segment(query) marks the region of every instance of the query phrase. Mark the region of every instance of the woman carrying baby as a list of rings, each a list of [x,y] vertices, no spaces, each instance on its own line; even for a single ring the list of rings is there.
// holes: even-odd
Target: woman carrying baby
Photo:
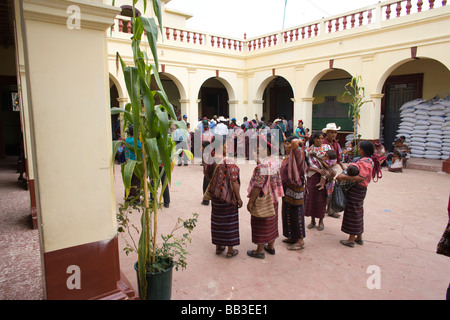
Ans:
[[[320,220],[317,229],[321,232],[324,228],[323,220],[326,211],[327,195],[327,191],[321,182],[325,181],[321,177],[325,177],[327,173],[326,169],[321,166],[321,161],[320,161],[331,148],[328,144],[323,144],[324,134],[320,131],[318,131],[313,133],[310,140],[310,146],[307,150],[308,162],[306,189],[306,194],[304,202],[304,210],[305,216],[311,217],[311,223],[307,226],[309,230],[316,226],[316,218]]]
[[[349,165],[350,166],[355,166],[359,169],[359,174],[355,176],[351,176],[344,173],[337,176],[336,180],[340,182],[343,181],[358,182],[348,190],[346,206],[344,211],[341,231],[350,235],[347,240],[341,240],[340,243],[350,247],[354,247],[356,243],[362,245],[363,243],[362,235],[364,230],[364,223],[363,219],[364,215],[364,201],[367,191],[367,187],[371,180],[375,178],[379,178],[380,168],[377,156],[374,157],[374,145],[369,141],[360,141],[358,152],[361,157],[358,161]]]

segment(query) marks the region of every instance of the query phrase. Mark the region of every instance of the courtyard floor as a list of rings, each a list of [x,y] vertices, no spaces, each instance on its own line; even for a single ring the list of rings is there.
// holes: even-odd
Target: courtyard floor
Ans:
[[[249,257],[245,252],[256,247],[251,241],[250,216],[246,209],[248,184],[255,164],[240,164],[241,194],[245,205],[240,210],[240,235],[241,243],[237,248],[240,254],[230,259],[215,254],[215,246],[211,244],[210,221],[211,206],[201,206],[202,192],[202,167],[196,164],[187,166],[175,166],[170,194],[171,198],[170,208],[163,208],[159,220],[161,231],[170,230],[178,217],[187,218],[194,212],[199,214],[197,227],[192,234],[192,242],[188,248],[188,265],[185,270],[174,272],[172,298],[179,300],[257,300],[352,299],[445,299],[445,294],[450,281],[450,258],[436,254],[436,246],[447,224],[448,219],[447,210],[450,187],[450,177],[447,173],[407,169],[402,173],[392,173],[383,168],[383,177],[379,182],[370,184],[365,202],[365,221],[364,245],[351,248],[341,245],[339,240],[348,238],[341,230],[342,218],[325,217],[323,232],[316,229],[306,230],[305,249],[297,252],[287,251],[287,245],[283,243],[281,217],[279,213],[279,237],[276,242],[276,256],[266,254],[264,260]],[[127,256],[121,251],[121,268],[136,290],[136,276],[133,266],[137,255]],[[116,170],[117,202],[123,195],[120,177],[120,170]],[[373,288],[372,268],[379,268],[379,289]],[[414,167],[413,162],[427,162],[422,159],[412,159],[410,167]]]
[[[211,243],[210,224],[210,206],[202,206],[202,166],[195,164],[174,168],[171,190],[171,208],[163,208],[159,220],[161,233],[169,233],[178,217],[189,218],[194,212],[199,214],[197,226],[192,235],[192,242],[188,248],[188,265],[186,269],[174,272],[172,295],[173,300],[325,300],[329,299],[348,300],[352,299],[419,300],[443,300],[450,281],[450,258],[436,254],[436,246],[448,221],[447,209],[450,187],[450,175],[441,172],[425,171],[421,166],[425,160],[411,158],[409,167],[402,173],[392,173],[383,168],[383,177],[379,182],[370,184],[365,202],[365,221],[364,245],[351,248],[341,245],[338,241],[348,236],[340,231],[342,218],[325,217],[325,230],[307,230],[304,250],[293,252],[286,249],[287,245],[282,242],[281,214],[279,222],[280,237],[276,242],[276,256],[267,255],[264,261],[247,256],[246,251],[256,247],[251,241],[250,216],[246,209],[246,190],[255,164],[241,164],[241,196],[244,200],[244,206],[240,211],[240,245],[236,247],[240,252],[236,257],[227,260],[224,254],[217,256]],[[29,195],[18,180],[14,158],[0,159],[0,213],[2,221],[0,225],[0,300],[39,300],[43,298],[38,231],[30,229]],[[121,270],[137,292],[136,276],[133,266],[136,259],[134,253],[128,256],[120,250]],[[116,165],[116,199],[118,206],[123,196],[123,187],[120,177],[120,168]],[[373,282],[373,269],[377,271],[379,283]],[[417,162],[422,170],[412,169]],[[373,288],[372,284],[379,284],[379,288]],[[133,220],[139,225],[137,215]]]

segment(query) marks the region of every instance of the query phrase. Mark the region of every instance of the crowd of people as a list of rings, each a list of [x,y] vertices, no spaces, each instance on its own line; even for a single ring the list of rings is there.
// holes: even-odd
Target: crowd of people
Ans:
[[[244,118],[245,123],[239,124],[235,119],[231,119],[232,125],[224,126],[235,133],[254,129],[254,133],[249,138],[255,141],[254,148],[248,148],[244,140],[236,140],[237,144],[229,143],[231,139],[223,140],[221,136],[231,134],[220,129],[219,125],[225,123],[227,119],[219,117],[210,121],[203,119],[199,128],[202,133],[202,151],[204,205],[211,203],[211,230],[212,242],[218,255],[226,250],[226,257],[230,258],[236,256],[239,252],[235,247],[240,244],[239,227],[239,209],[244,206],[240,190],[241,186],[240,169],[233,156],[239,148],[245,149],[246,156],[257,162],[245,193],[248,200],[246,208],[251,215],[251,227],[252,241],[257,247],[246,252],[251,257],[264,259],[266,253],[275,255],[275,240],[279,237],[278,224],[278,209],[281,201],[283,242],[288,244],[288,250],[301,250],[305,248],[306,229],[324,230],[324,220],[325,214],[338,218],[340,214],[331,210],[330,201],[335,181],[351,183],[346,193],[347,203],[344,211],[341,230],[348,235],[348,239],[340,240],[341,244],[351,247],[363,244],[362,236],[364,229],[363,206],[369,182],[379,176],[380,168],[374,144],[365,140],[359,143],[359,158],[347,166],[356,170],[357,174],[351,174],[342,162],[342,150],[336,138],[340,128],[331,122],[322,130],[309,135],[300,120],[296,130],[287,131],[282,119],[277,119],[270,125],[258,120],[255,115],[255,120],[249,121]],[[310,217],[310,223],[305,226],[305,217]],[[213,122],[214,134],[211,134],[211,122]],[[339,166],[343,171],[339,175]],[[215,143],[218,137],[221,142]]]
[[[390,172],[403,172],[403,168],[405,168],[411,153],[410,149],[405,142],[405,136],[399,136],[394,141],[392,145],[387,152],[385,148],[381,143],[377,142],[374,143],[375,149],[375,153],[381,166],[386,166]],[[351,162],[357,159],[359,156],[355,154],[355,141],[350,141],[343,152],[344,162]]]
[[[343,245],[351,247],[363,244],[364,221],[363,206],[369,182],[380,177],[380,162],[395,161],[396,154],[389,159],[378,154],[379,145],[366,141],[360,141],[357,156],[350,159],[350,147],[343,151],[337,139],[337,133],[341,128],[332,123],[311,135],[300,119],[294,130],[292,123],[283,117],[267,123],[263,116],[259,120],[256,114],[254,119],[244,118],[242,123],[234,118],[228,120],[222,116],[210,119],[202,118],[192,132],[186,116],[182,116],[188,130],[172,125],[170,130],[177,149],[190,150],[194,151],[194,143],[201,143],[201,164],[203,168],[203,182],[202,189],[204,196],[200,204],[207,206],[211,205],[211,233],[212,241],[218,255],[226,250],[226,257],[235,257],[239,252],[235,247],[240,244],[239,227],[239,210],[244,205],[241,194],[240,170],[236,158],[240,156],[256,161],[256,165],[246,191],[247,209],[251,214],[252,241],[257,247],[246,252],[251,257],[263,259],[266,253],[275,255],[275,239],[279,238],[278,223],[278,209],[281,203],[283,242],[288,244],[288,250],[301,250],[305,248],[306,229],[324,230],[324,218],[326,214],[337,219],[341,214],[332,210],[330,203],[336,181],[349,186],[346,191],[347,202],[343,215],[341,231],[349,235],[347,239],[340,241]],[[179,151],[178,166],[188,166],[190,161],[185,151]],[[165,208],[169,207],[170,201],[169,187],[163,194]],[[129,126],[127,143],[133,145],[133,128]],[[133,159],[134,153],[124,148],[125,159]],[[305,224],[305,217],[310,217],[309,225]],[[138,185],[139,181],[132,181],[132,185]],[[132,191],[128,197],[137,196]],[[351,162],[344,166],[344,161]]]
[[[278,210],[281,202],[282,234],[288,250],[295,251],[305,249],[306,229],[324,230],[324,219],[326,214],[335,218],[340,218],[339,212],[334,212],[331,203],[336,183],[342,188],[346,199],[340,230],[349,236],[339,242],[348,248],[364,244],[364,203],[369,183],[382,177],[381,166],[386,165],[391,172],[401,172],[409,156],[410,151],[402,135],[395,140],[388,153],[379,142],[360,141],[357,146],[353,140],[342,150],[336,135],[341,128],[332,123],[311,135],[308,129],[303,127],[303,121],[299,120],[296,128],[292,129],[292,123],[282,118],[267,123],[255,115],[255,119],[249,121],[246,116],[242,124],[234,118],[230,120],[222,117],[202,118],[192,133],[187,118],[183,116],[187,130],[183,130],[173,125],[170,130],[177,149],[192,150],[196,135],[201,137],[201,164],[203,168],[203,198],[201,204],[207,206],[211,205],[211,241],[215,248],[215,253],[220,256],[226,249],[226,257],[231,258],[240,254],[236,248],[240,243],[239,220],[239,210],[244,206],[243,195],[248,199],[246,209],[251,215],[251,238],[256,248],[247,251],[248,256],[264,260],[265,254],[276,255],[275,240],[279,237]],[[241,197],[240,169],[235,159],[240,155],[257,162],[246,190]],[[118,152],[119,162],[137,158],[134,153],[122,145]],[[138,193],[139,179],[133,175],[131,192],[129,198],[133,199]],[[188,166],[189,158],[181,151],[177,164]],[[134,145],[133,126],[127,129],[128,137],[125,141],[130,145]],[[169,187],[163,193],[164,207],[168,208],[170,203]],[[310,224],[305,224],[305,217],[310,217]],[[448,237],[448,228],[443,237]],[[166,180],[163,173],[162,183]]]

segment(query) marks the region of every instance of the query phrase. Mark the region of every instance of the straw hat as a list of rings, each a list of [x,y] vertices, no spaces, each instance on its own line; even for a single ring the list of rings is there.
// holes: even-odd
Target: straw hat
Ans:
[[[335,123],[328,123],[326,126],[326,128],[322,129],[322,132],[326,133],[329,130],[339,131],[341,128],[342,127],[337,127]]]
[[[220,116],[217,120],[220,122],[225,122],[229,120],[227,119],[222,116]]]
[[[279,122],[283,121],[282,120],[278,118],[274,120],[273,123]]]

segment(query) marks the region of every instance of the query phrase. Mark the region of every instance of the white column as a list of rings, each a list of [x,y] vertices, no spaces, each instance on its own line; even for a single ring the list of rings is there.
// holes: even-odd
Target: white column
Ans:
[[[303,97],[301,100],[300,109],[299,107],[300,111],[298,117],[298,118],[303,120],[304,126],[305,128],[309,128],[311,133],[312,133],[312,121],[313,105],[314,97]]]

